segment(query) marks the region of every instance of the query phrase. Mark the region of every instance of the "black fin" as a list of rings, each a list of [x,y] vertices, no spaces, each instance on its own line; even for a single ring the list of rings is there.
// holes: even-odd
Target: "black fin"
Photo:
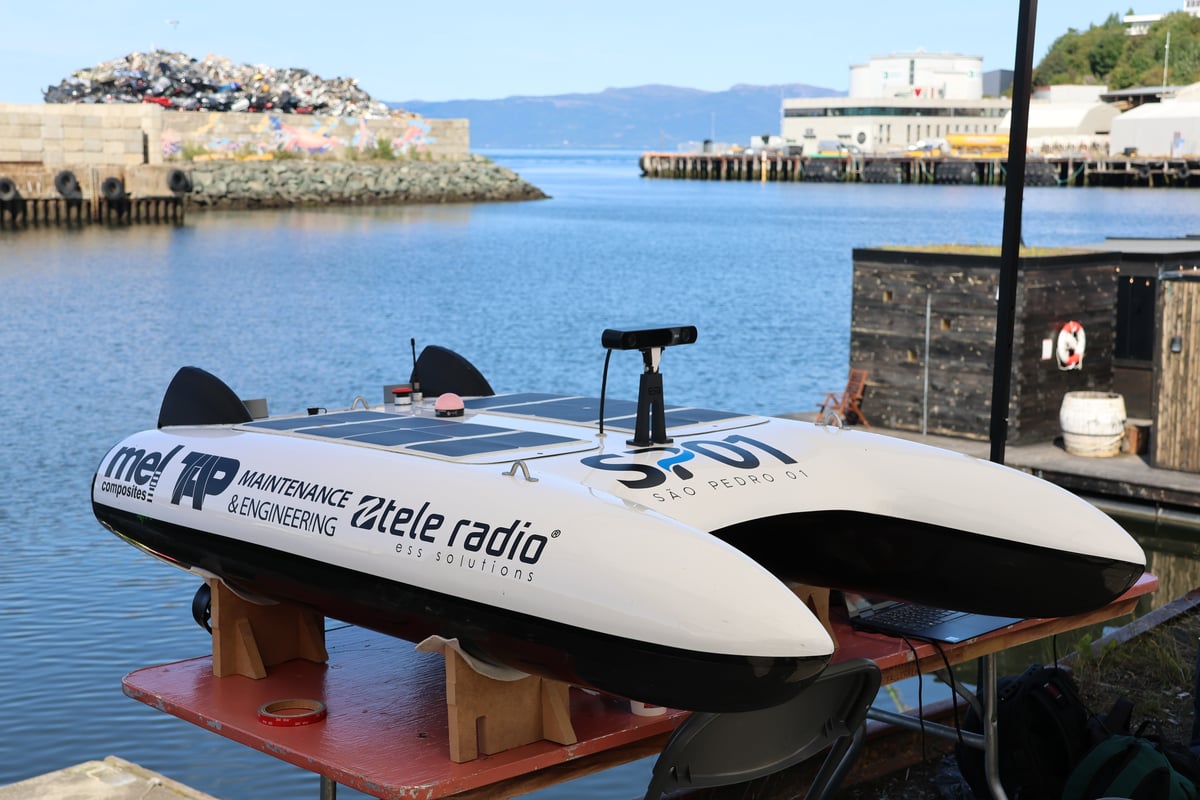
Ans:
[[[238,424],[252,421],[252,416],[233,390],[215,376],[199,368],[188,366],[179,369],[167,389],[161,405],[157,426],[228,424]]]
[[[412,382],[420,382],[422,393],[427,396],[437,396],[450,392],[465,396],[494,396],[493,389],[477,368],[461,355],[447,348],[435,345],[429,345],[423,348],[417,360],[410,378]]]

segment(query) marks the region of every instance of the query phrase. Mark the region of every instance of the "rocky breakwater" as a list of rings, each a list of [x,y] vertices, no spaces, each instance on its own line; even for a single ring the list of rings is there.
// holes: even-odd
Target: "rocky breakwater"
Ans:
[[[192,187],[189,197],[189,209],[234,209],[295,207],[332,204],[361,205],[515,201],[545,199],[545,194],[510,170],[480,156],[473,155],[463,160],[330,161],[297,159],[276,161],[214,161],[193,163],[183,168],[190,174]]]

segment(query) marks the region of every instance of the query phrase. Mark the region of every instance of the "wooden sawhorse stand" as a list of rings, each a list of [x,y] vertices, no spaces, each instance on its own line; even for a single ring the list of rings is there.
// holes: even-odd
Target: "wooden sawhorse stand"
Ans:
[[[444,649],[450,757],[454,762],[462,763],[544,739],[566,745],[578,742],[569,715],[569,684],[530,675],[515,681],[500,681],[476,672],[458,652],[448,647]],[[258,605],[239,597],[218,579],[207,579],[211,594],[211,618],[214,676],[239,675],[254,679],[266,678],[268,667],[298,658],[318,663],[328,662],[323,617],[311,608],[285,603]]]

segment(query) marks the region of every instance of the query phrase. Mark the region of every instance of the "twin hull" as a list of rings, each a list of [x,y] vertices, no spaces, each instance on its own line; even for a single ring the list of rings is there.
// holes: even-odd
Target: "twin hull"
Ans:
[[[94,513],[113,532],[172,564],[221,579],[243,593],[311,605],[327,615],[417,642],[432,634],[459,639],[474,655],[511,667],[671,707],[716,711],[755,709],[787,700],[820,672],[832,654],[831,639],[787,583],[812,583],[1009,616],[1059,616],[1102,606],[1133,584],[1144,568],[1142,551],[1120,527],[1080,499],[1038,479],[978,460],[885,437],[785,420],[731,415],[707,421],[697,412],[673,430],[670,444],[633,448],[619,429],[603,435],[552,410],[562,398],[516,396],[468,401],[468,416],[455,419],[373,410],[200,426],[170,426],[133,435],[113,448],[100,463],[93,487]]]

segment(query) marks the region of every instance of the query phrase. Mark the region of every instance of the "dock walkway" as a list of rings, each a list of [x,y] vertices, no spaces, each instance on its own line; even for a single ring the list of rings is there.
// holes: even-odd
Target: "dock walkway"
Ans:
[[[638,162],[644,177],[722,181],[853,182],[884,184],[912,183],[969,185],[1004,185],[1007,174],[1007,159],[987,156],[938,156],[895,154],[857,154],[843,157],[791,155],[781,151],[756,153],[643,153]],[[1117,156],[1082,154],[1031,155],[1026,164],[1024,184],[1030,186],[1200,187],[1200,156]]]
[[[138,765],[115,756],[109,756],[101,761],[90,761],[4,786],[0,786],[0,800],[105,800],[216,800],[212,797]]]

